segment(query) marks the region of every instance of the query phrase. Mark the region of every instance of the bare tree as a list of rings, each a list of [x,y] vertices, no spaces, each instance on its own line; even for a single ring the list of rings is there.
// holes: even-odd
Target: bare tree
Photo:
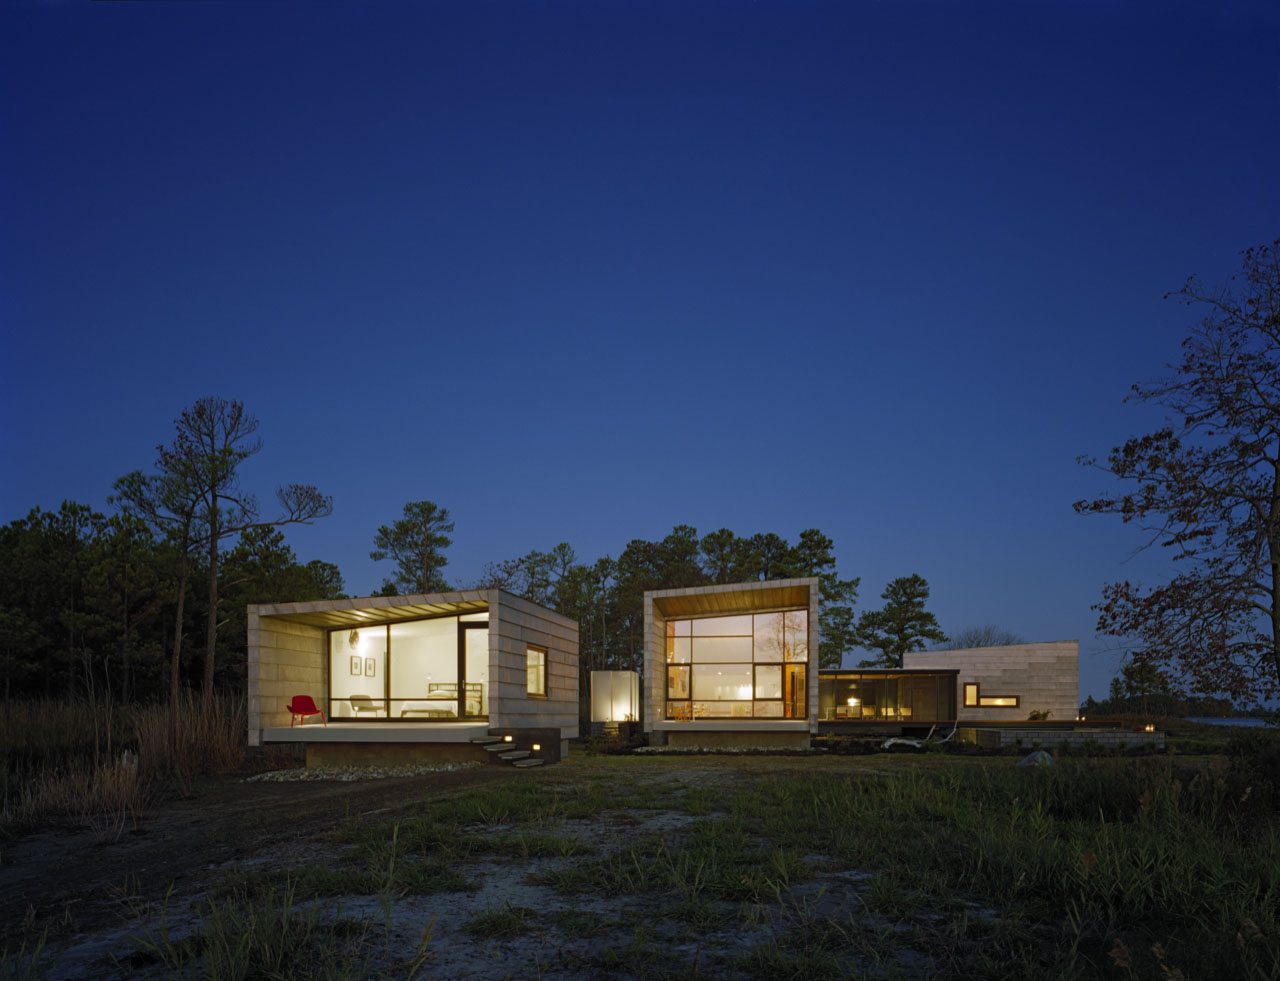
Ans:
[[[242,490],[237,471],[243,461],[261,449],[261,440],[256,436],[259,420],[246,413],[242,402],[207,396],[183,411],[175,422],[176,435],[172,451],[186,461],[192,480],[200,495],[200,510],[207,548],[208,604],[202,696],[206,702],[212,697],[216,652],[219,555],[221,540],[249,529],[309,522],[332,513],[332,499],[311,485],[290,484],[277,489],[275,494],[280,510],[274,518],[261,520],[257,497]]]
[[[945,644],[939,645],[934,649],[953,649],[957,650],[974,648],[1011,646],[1026,643],[1025,639],[994,624],[985,624],[966,627],[952,634]]]
[[[1193,276],[1175,295],[1204,314],[1182,342],[1182,359],[1164,379],[1134,386],[1132,398],[1165,408],[1173,418],[1166,426],[1113,448],[1102,467],[1122,483],[1124,490],[1074,504],[1078,513],[1115,515],[1146,530],[1149,543],[1166,547],[1180,571],[1165,583],[1148,588],[1128,582],[1106,584],[1099,609],[1098,631],[1135,640],[1133,659],[1190,680],[1195,692],[1243,698],[1272,697],[1280,688],[1280,440],[1280,242],[1244,251],[1242,272],[1229,288],[1208,288]]]

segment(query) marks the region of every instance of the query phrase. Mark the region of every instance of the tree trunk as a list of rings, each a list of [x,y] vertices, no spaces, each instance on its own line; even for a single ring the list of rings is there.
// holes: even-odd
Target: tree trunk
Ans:
[[[202,701],[206,707],[210,704],[213,693],[217,621],[218,577],[218,544],[219,536],[218,517],[216,508],[217,498],[215,494],[210,513],[210,529],[208,587],[208,615],[206,629],[205,654],[202,693]]]
[[[183,615],[188,566],[186,544],[184,541],[179,572],[174,634],[171,662],[169,700],[169,744],[171,760],[176,759],[177,747],[177,729],[179,710],[180,678],[180,659],[183,629]]]
[[[1270,597],[1271,649],[1269,653],[1270,671],[1276,682],[1280,684],[1280,573],[1280,510],[1280,460],[1273,464],[1272,489],[1269,520],[1268,547],[1268,570],[1270,574],[1269,592]]]

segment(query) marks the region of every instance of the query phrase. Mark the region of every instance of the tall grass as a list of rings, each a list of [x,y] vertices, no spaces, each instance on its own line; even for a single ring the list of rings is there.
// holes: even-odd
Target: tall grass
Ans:
[[[0,744],[3,748],[3,766],[0,770],[0,830],[29,826],[52,819],[69,819],[88,826],[109,840],[119,836],[129,822],[135,826],[159,780],[173,780],[184,789],[195,775],[235,770],[243,764],[246,727],[246,706],[242,697],[217,696],[207,706],[189,692],[182,702],[175,742],[171,746],[167,706],[155,705],[125,708],[48,700],[10,703],[0,712]]]
[[[1179,969],[1189,976],[1273,977],[1280,969],[1280,837],[1268,787],[1254,773],[1225,766],[1181,769],[1168,760],[1073,762],[1029,775],[1004,768],[965,768],[928,773],[912,770],[879,779],[815,781],[790,778],[763,781],[751,798],[735,800],[734,814],[756,816],[767,838],[800,841],[848,866],[879,869],[895,883],[893,902],[870,895],[872,912],[891,913],[893,904],[944,908],[957,897],[972,897],[1012,920],[1052,929],[1059,955],[1071,950],[1074,967],[1113,968],[1124,961],[1145,977]]]

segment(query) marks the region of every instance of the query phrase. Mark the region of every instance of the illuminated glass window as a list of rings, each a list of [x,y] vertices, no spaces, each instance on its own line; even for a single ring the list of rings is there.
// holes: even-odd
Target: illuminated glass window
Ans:
[[[1018,707],[1020,703],[1020,696],[1006,695],[985,695],[981,694],[979,683],[964,683],[964,706],[969,707]]]
[[[711,718],[807,718],[808,612],[795,610],[666,621],[665,651],[668,667],[665,717],[678,721]]]
[[[547,665],[546,658],[547,653],[545,649],[528,645],[526,655],[527,683],[527,694],[532,696],[545,697],[547,693],[546,674]]]

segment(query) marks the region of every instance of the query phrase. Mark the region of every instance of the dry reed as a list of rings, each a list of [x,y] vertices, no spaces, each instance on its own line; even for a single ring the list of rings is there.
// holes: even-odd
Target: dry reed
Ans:
[[[172,779],[185,791],[194,775],[234,771],[243,764],[247,723],[244,697],[219,696],[206,703],[188,693],[182,700],[172,746],[167,706],[155,705],[121,709],[110,706],[52,701],[10,703],[0,713],[0,743],[4,748],[3,795],[0,801],[0,828],[28,827],[53,818],[70,819],[90,828],[103,840],[115,840],[130,821],[135,828],[158,779]]]

